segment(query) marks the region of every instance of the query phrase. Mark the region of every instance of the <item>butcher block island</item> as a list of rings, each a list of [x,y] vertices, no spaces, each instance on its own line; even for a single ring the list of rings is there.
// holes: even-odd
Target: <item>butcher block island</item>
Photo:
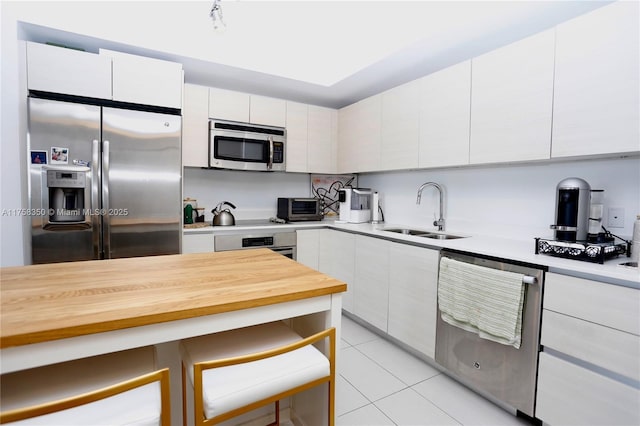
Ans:
[[[0,371],[4,373],[148,345],[156,345],[160,358],[171,370],[172,391],[180,386],[180,369],[177,342],[181,339],[278,320],[287,320],[298,333],[308,335],[328,327],[336,327],[338,343],[340,339],[341,293],[346,291],[346,284],[298,263],[268,249],[245,250],[36,265],[1,269]],[[179,392],[172,392],[172,413],[177,422],[181,410]]]

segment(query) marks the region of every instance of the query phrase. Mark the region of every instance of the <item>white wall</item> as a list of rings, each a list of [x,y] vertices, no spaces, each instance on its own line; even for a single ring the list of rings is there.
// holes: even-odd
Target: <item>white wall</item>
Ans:
[[[184,168],[183,198],[196,198],[199,207],[205,207],[205,220],[211,223],[212,217],[211,211],[219,202],[228,201],[235,205],[238,209],[232,211],[236,220],[255,219],[266,219],[276,215],[277,197],[307,197],[311,195],[310,175],[299,173],[265,172],[256,172],[221,170],[213,170],[193,168]]]
[[[636,214],[640,214],[640,159],[636,158],[563,162],[558,163],[498,166],[367,174],[359,175],[359,186],[371,188],[380,192],[382,206],[387,224],[400,224],[433,228],[432,223],[438,212],[437,190],[428,187],[423,192],[421,204],[416,206],[417,190],[423,182],[434,181],[445,187],[445,210],[446,230],[453,232],[476,233],[487,234],[525,240],[537,237],[554,237],[548,226],[555,221],[555,193],[558,182],[569,177],[579,177],[587,181],[593,189],[603,189],[605,196],[605,216],[603,224],[607,228],[607,209],[611,207],[622,207],[625,211],[624,228],[608,228],[612,233],[630,238]]]
[[[28,223],[23,216],[15,214],[16,209],[27,208],[26,175],[24,171],[26,162],[26,115],[21,113],[26,110],[26,89],[23,81],[19,78],[20,62],[24,57],[19,48],[18,37],[18,28],[15,15],[5,7],[5,2],[1,2],[0,7],[1,36],[0,93],[0,117],[0,168],[1,172],[0,181],[0,266],[12,266],[30,263],[30,254],[24,238],[28,233]]]

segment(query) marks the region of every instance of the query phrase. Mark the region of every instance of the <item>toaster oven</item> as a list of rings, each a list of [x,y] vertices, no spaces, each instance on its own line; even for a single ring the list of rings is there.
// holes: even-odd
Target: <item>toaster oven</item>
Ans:
[[[288,222],[305,221],[319,221],[323,218],[320,200],[313,198],[278,198],[277,203],[277,217]]]

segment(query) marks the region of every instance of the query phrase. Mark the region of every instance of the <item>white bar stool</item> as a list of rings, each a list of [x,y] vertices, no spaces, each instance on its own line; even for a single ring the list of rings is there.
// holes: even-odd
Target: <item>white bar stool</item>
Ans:
[[[5,374],[0,377],[0,423],[15,425],[50,425],[81,426],[118,425],[153,425],[170,426],[170,408],[169,369],[156,370],[155,351],[152,346],[76,360]]]
[[[281,321],[182,340],[180,345],[183,367],[183,419],[186,426],[187,400],[186,383],[193,387],[193,410],[196,426],[210,425],[224,421],[268,404],[275,403],[276,419],[275,424],[279,424],[279,400],[323,383],[328,382],[328,411],[329,425],[334,425],[335,409],[335,328],[331,328],[304,339]],[[329,338],[329,358],[320,352],[313,343]]]

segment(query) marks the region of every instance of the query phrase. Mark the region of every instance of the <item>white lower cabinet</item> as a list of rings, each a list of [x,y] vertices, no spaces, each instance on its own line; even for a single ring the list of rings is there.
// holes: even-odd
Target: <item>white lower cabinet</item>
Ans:
[[[640,425],[640,391],[637,387],[640,378],[640,290],[579,278],[552,273],[548,273],[545,280],[541,341],[544,350],[540,355],[536,410],[536,417],[551,425],[562,424],[601,425]]]
[[[214,238],[212,233],[192,233],[190,234],[183,234],[182,249],[182,254],[191,253],[197,253],[214,252]]]
[[[353,312],[354,298],[354,275],[355,235],[349,233],[327,229],[320,230],[319,241],[318,270],[324,273],[342,281],[347,284],[347,291],[343,294],[342,299],[343,309],[349,312]]]
[[[392,243],[389,248],[389,297],[388,320],[388,334],[433,359],[435,355],[435,340],[437,308],[437,287],[439,252],[435,250],[403,244]]]
[[[354,308],[353,313],[377,328],[385,332],[387,331],[388,306],[389,294],[389,250],[391,243],[386,240],[357,235],[355,243],[355,269],[354,292]]]
[[[319,257],[320,233],[324,230],[317,229],[312,230],[296,230],[296,258],[297,262],[314,269],[319,270]]]

